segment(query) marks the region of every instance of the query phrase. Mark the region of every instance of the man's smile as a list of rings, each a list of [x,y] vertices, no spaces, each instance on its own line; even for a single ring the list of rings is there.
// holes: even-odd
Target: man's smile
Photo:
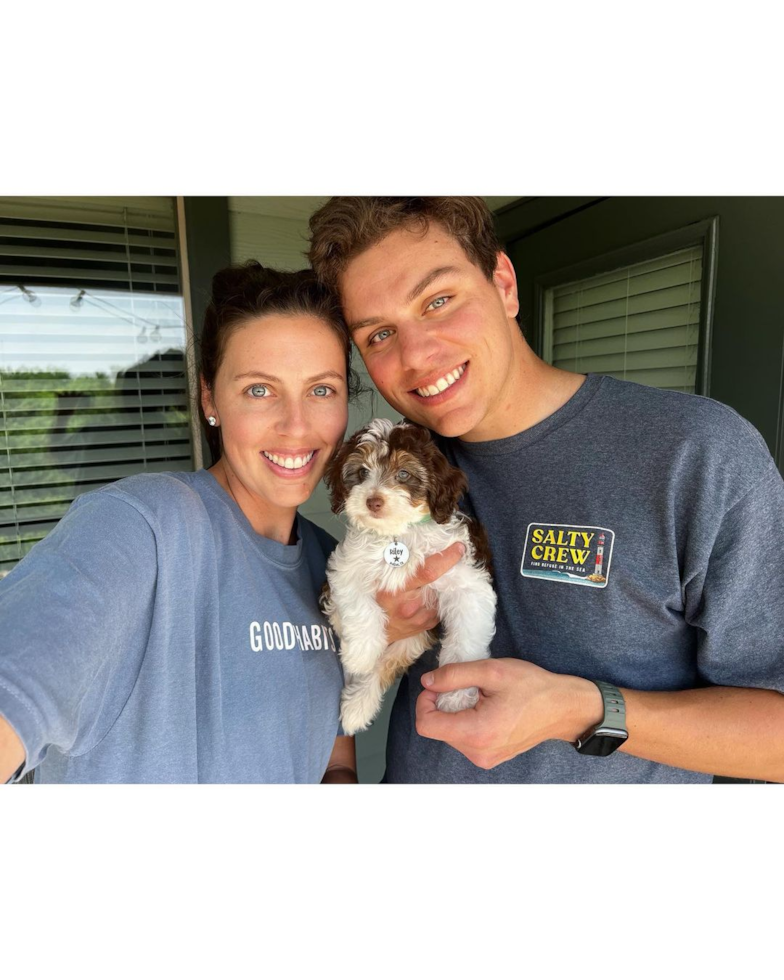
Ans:
[[[466,361],[456,367],[437,377],[425,380],[414,388],[408,393],[432,406],[440,404],[453,396],[463,385],[469,362]]]

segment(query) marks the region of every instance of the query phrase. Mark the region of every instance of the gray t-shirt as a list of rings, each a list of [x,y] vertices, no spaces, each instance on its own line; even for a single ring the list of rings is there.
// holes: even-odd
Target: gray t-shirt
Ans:
[[[784,692],[784,563],[779,559],[784,532],[784,484],[759,433],[733,410],[710,399],[590,375],[570,401],[543,422],[511,438],[481,443],[440,440],[446,455],[466,472],[469,483],[467,505],[486,526],[493,555],[499,604],[492,656],[522,658],[555,672],[608,681],[628,689],[663,691],[718,685],[765,688]],[[418,736],[413,725],[421,674],[436,665],[432,652],[412,668],[401,683],[390,721],[385,782],[582,783],[709,782],[711,776],[668,767],[618,752],[607,758],[584,757],[564,741],[551,740],[491,770],[481,770],[446,744]]]
[[[342,676],[332,632],[316,604],[333,538],[298,515],[296,545],[285,546],[256,534],[238,506],[207,471],[135,476],[79,497],[55,529],[0,583],[0,712],[18,732],[27,752],[26,770],[36,765],[36,782],[223,783],[319,782],[324,772],[336,737]]]

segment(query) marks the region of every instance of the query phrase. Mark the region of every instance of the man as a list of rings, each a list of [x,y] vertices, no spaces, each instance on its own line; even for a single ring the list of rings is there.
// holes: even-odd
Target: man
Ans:
[[[377,387],[396,411],[438,433],[443,450],[469,477],[468,505],[489,530],[499,603],[492,659],[437,668],[431,654],[402,681],[390,722],[387,782],[709,782],[712,774],[784,782],[784,569],[778,559],[778,541],[784,528],[784,484],[760,435],[732,410],[711,400],[553,368],[534,355],[515,320],[518,308],[515,271],[494,235],[492,216],[479,198],[333,198],[311,218],[311,262],[321,279],[338,287],[353,338]],[[436,693],[474,685],[483,693],[477,708],[451,715],[435,710]],[[396,621],[409,594],[387,606]]]

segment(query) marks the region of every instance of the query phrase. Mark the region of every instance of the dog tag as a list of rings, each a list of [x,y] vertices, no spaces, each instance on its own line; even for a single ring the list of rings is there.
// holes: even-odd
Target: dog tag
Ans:
[[[409,559],[409,551],[405,543],[394,541],[386,546],[384,552],[384,559],[391,567],[401,567],[405,565]]]

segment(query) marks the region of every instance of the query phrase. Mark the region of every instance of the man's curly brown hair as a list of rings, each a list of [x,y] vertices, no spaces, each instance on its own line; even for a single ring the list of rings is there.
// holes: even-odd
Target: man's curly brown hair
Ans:
[[[432,221],[436,222],[458,241],[471,261],[492,281],[497,261],[497,253],[503,249],[495,230],[493,215],[481,197],[333,197],[310,217],[311,244],[308,258],[319,279],[329,287],[336,289],[339,277],[352,258],[379,242],[390,233],[401,228],[420,229],[425,235]]]

